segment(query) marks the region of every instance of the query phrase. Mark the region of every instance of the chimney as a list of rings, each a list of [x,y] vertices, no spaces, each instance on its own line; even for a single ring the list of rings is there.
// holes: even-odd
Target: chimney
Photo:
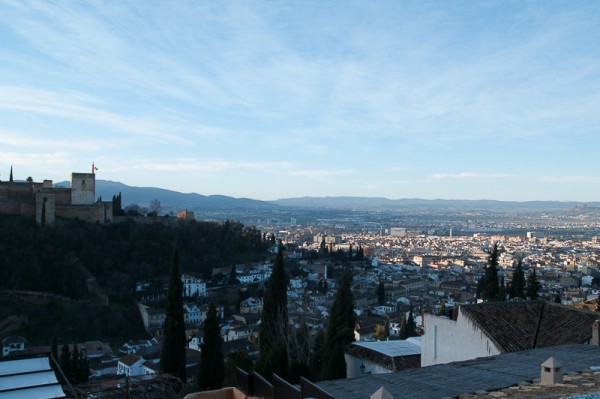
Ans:
[[[555,385],[563,382],[563,376],[561,370],[561,364],[553,357],[551,357],[541,364],[541,372],[540,385]]]
[[[591,344],[594,345],[599,346],[600,344],[600,320],[596,320],[593,325],[592,330],[592,340]]]

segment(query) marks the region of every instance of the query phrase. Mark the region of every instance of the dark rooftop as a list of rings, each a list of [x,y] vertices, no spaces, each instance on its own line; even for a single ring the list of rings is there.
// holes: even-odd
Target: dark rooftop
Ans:
[[[496,356],[402,371],[395,373],[362,376],[354,379],[344,379],[320,382],[316,384],[337,399],[366,399],[382,386],[396,398],[432,399],[450,397],[457,397],[462,394],[473,393],[480,391],[494,391],[540,378],[541,364],[552,356],[562,364],[564,372],[577,372],[593,366],[600,366],[600,347],[580,344],[561,345],[517,352],[507,353]]]

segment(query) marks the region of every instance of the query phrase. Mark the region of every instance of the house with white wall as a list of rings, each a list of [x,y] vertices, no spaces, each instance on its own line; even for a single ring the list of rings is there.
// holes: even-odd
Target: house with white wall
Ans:
[[[182,274],[181,278],[183,285],[183,297],[190,297],[199,296],[203,297],[207,296],[206,283],[201,279],[192,275],[188,274]]]
[[[383,374],[396,372],[410,368],[416,368],[420,367],[421,344],[420,337],[412,337],[405,340],[397,340],[366,342],[354,342],[345,349],[346,374],[347,378],[354,378],[369,374]]]
[[[592,327],[598,315],[591,312],[544,301],[521,301],[517,302],[502,302],[460,306],[456,315],[453,319],[426,314],[424,321],[424,333],[422,337],[421,367],[466,360],[524,350],[575,343],[589,343],[592,337]]]
[[[130,354],[123,357],[118,360],[117,371],[117,375],[125,375],[126,377],[139,376],[144,375],[145,371],[143,365],[146,360],[142,356],[135,354]]]

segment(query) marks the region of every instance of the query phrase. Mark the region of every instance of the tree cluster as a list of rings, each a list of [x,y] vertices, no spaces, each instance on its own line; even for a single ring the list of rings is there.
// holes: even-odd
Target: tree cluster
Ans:
[[[135,281],[152,279],[167,275],[170,262],[170,243],[176,243],[181,249],[181,267],[185,272],[198,273],[208,279],[212,274],[212,268],[230,264],[264,260],[267,253],[268,244],[262,241],[262,234],[254,228],[230,221],[224,223],[194,222],[175,227],[159,224],[118,223],[107,225],[90,224],[76,220],[58,221],[55,225],[43,228],[36,226],[34,221],[11,215],[0,215],[0,251],[3,255],[0,259],[0,289],[10,289],[49,292],[77,299],[89,297],[85,284],[90,274],[95,277],[104,291],[113,298],[129,300]]]
[[[51,352],[53,359],[57,362],[59,367],[52,361],[52,367],[55,371],[58,379],[61,384],[66,384],[68,382],[72,384],[80,384],[88,381],[90,373],[88,360],[85,353],[79,351],[76,344],[72,344],[73,349],[72,353],[68,344],[62,346],[60,354],[58,352],[58,347],[56,338],[53,338],[51,348]]]

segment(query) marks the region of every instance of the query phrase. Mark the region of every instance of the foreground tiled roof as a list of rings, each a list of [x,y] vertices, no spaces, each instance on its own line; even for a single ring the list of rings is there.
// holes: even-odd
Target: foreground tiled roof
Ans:
[[[560,346],[541,348],[519,352],[505,353],[497,356],[414,369],[394,373],[362,376],[354,379],[344,379],[320,382],[316,384],[337,399],[366,399],[383,385],[395,398],[437,399],[484,391],[496,391],[540,378],[541,364],[552,356],[562,364],[564,372],[577,372],[600,364],[600,347],[590,345],[572,344]]]
[[[520,302],[503,302],[461,306],[461,312],[474,322],[503,352],[510,352],[571,343],[585,343],[591,339],[592,329],[594,322],[600,315],[583,310],[542,301],[522,301]]]

